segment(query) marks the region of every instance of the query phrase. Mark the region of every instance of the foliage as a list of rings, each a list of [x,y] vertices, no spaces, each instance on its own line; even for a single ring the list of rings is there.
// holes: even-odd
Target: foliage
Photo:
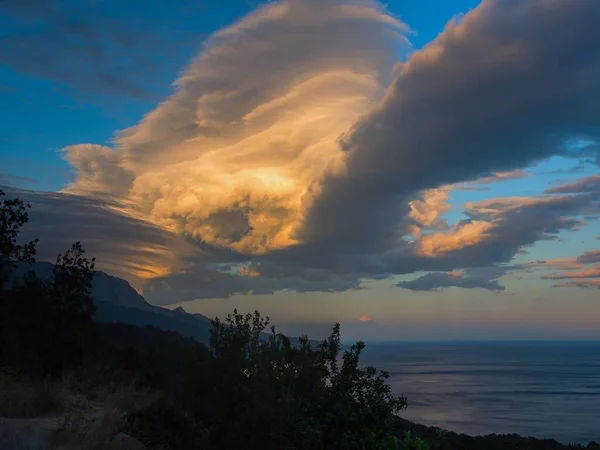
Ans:
[[[9,273],[14,263],[28,264],[34,262],[36,240],[24,245],[17,244],[18,235],[22,227],[28,222],[27,206],[17,199],[0,201],[0,260],[2,264],[0,278],[0,364],[31,374],[54,377],[60,376],[64,366],[81,363],[84,342],[91,329],[94,304],[90,293],[95,259],[89,260],[84,257],[84,252],[79,241],[63,255],[58,255],[51,280],[40,279],[32,272],[27,273],[22,280],[16,280]],[[5,286],[11,277],[11,286]]]
[[[27,211],[31,206],[17,199],[1,200],[6,194],[0,189],[0,289],[9,278],[10,274],[10,264],[12,261],[33,262],[35,257],[35,246],[38,239],[23,245],[17,244],[17,239],[20,229],[30,220]]]
[[[359,367],[359,358],[365,344],[360,342],[344,351],[340,362],[339,356],[341,349],[339,324],[335,326],[330,337],[314,349],[306,337],[302,337],[297,346],[293,346],[288,338],[272,329],[269,335],[263,333],[269,325],[269,318],[263,319],[258,313],[243,315],[235,311],[224,322],[214,319],[210,342],[211,356],[204,363],[204,371],[192,386],[194,397],[206,399],[194,408],[196,416],[211,429],[211,443],[219,448],[304,448],[353,449],[370,448],[371,443],[388,434],[391,415],[406,407],[406,399],[393,396],[386,382],[388,375],[371,367]]]
[[[592,442],[587,445],[567,444],[560,443],[554,440],[523,437],[515,434],[501,435],[492,434],[483,436],[471,436],[446,430],[440,431],[439,427],[430,427],[413,423],[396,416],[394,425],[396,435],[405,437],[408,431],[412,440],[419,439],[427,444],[431,450],[511,450],[515,449],[524,450],[600,450],[600,445]]]
[[[404,438],[398,442],[398,449],[405,450],[430,450],[431,447],[429,445],[426,441],[418,437],[411,437],[411,432],[406,432]]]

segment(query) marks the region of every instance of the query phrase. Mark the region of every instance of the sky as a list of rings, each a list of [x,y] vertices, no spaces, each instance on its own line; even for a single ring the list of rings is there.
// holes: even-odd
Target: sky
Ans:
[[[571,2],[556,0],[435,0],[378,2],[374,0],[190,1],[153,2],[105,0],[2,0],[0,8],[0,189],[32,204],[24,239],[39,238],[38,258],[51,261],[77,239],[97,261],[97,268],[126,279],[153,304],[221,318],[235,308],[267,314],[285,333],[323,337],[337,321],[346,340],[600,339],[600,144],[600,5],[594,0]]]

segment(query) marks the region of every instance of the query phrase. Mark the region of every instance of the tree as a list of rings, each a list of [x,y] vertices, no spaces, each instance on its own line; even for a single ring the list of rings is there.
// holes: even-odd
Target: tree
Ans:
[[[53,278],[45,282],[42,295],[46,298],[48,320],[52,321],[48,345],[42,358],[42,376],[59,377],[65,366],[79,365],[82,361],[84,344],[89,340],[93,324],[93,316],[96,309],[91,293],[92,283],[94,272],[95,258],[89,260],[84,256],[85,252],[78,240],[65,254],[59,254],[53,269]]]
[[[30,220],[27,211],[31,206],[17,199],[3,200],[5,193],[0,189],[0,290],[10,277],[10,270],[13,261],[17,261],[31,263],[35,261],[36,247],[37,239],[23,245],[17,244],[17,239],[20,229]]]
[[[198,369],[194,374],[198,377],[192,397],[204,399],[195,408],[196,418],[208,427],[212,445],[216,448],[309,449],[377,449],[377,443],[386,441],[392,431],[392,414],[404,409],[407,404],[405,397],[395,397],[386,382],[388,374],[371,367],[361,367],[358,362],[365,343],[359,342],[344,351],[341,358],[340,325],[335,326],[330,337],[315,347],[304,335],[296,346],[272,327],[269,334],[263,333],[269,327],[269,318],[263,319],[258,313],[243,315],[235,311],[224,321],[214,320],[210,342],[211,358],[203,366],[202,375]]]
[[[84,257],[84,251],[78,241],[64,255],[58,255],[51,279],[41,279],[31,270],[19,281],[10,274],[15,263],[34,263],[37,239],[24,245],[17,244],[17,239],[22,227],[30,220],[27,211],[30,206],[17,199],[0,201],[0,365],[8,365],[27,373],[55,377],[60,375],[64,366],[81,362],[83,344],[90,330],[95,309],[91,293],[92,280],[94,272],[94,259],[90,260]],[[10,279],[10,286],[5,286]]]

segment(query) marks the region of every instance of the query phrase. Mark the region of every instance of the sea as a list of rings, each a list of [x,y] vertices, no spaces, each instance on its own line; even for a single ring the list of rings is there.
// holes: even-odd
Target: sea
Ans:
[[[408,397],[409,407],[399,415],[411,421],[471,435],[516,433],[522,436],[542,438],[553,438],[560,442],[588,444],[591,440],[600,443],[600,341],[587,342],[577,341],[551,342],[485,342],[368,343],[360,362],[390,372],[389,383],[394,393]]]

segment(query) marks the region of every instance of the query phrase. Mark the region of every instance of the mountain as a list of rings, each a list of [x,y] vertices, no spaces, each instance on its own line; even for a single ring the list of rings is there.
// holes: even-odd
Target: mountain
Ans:
[[[174,331],[185,337],[190,337],[204,344],[208,344],[212,325],[210,319],[200,314],[189,314],[181,307],[171,310],[149,304],[126,280],[112,276],[101,271],[96,271],[92,282],[92,296],[98,309],[93,319],[100,323],[121,323],[139,326],[153,326],[166,331]],[[52,276],[54,264],[46,262],[37,262],[32,265],[15,263],[12,275],[12,279],[21,279],[24,274],[32,269],[40,279],[48,279]],[[293,345],[299,345],[299,340],[295,337],[288,337]],[[321,341],[310,340],[311,344],[316,347]],[[269,335],[264,333],[264,339]]]
[[[171,310],[149,304],[126,280],[112,276],[100,271],[95,271],[92,288],[92,296],[97,306],[95,321],[102,323],[122,323],[140,326],[154,326],[164,330],[177,332],[185,337],[191,337],[202,343],[208,343],[211,326],[211,320],[200,314],[189,314],[181,308]],[[39,278],[48,279],[52,276],[53,264],[45,262],[36,262],[33,266],[22,264],[15,265],[12,275],[14,279],[20,279],[28,270],[33,270]]]
[[[92,294],[97,306],[95,318],[100,323],[124,323],[139,326],[149,325],[168,331],[175,331],[185,337],[191,337],[203,343],[208,342],[211,325],[210,319],[200,314],[189,314],[181,307],[172,310],[151,305],[125,280],[111,276],[103,272],[98,271],[94,276]]]

